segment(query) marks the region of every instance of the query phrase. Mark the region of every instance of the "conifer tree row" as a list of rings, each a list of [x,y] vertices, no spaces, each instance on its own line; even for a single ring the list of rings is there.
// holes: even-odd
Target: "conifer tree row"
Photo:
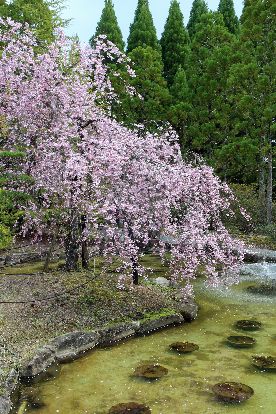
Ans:
[[[116,45],[120,50],[124,50],[125,45],[120,27],[119,26],[114,7],[113,0],[105,0],[105,2],[101,17],[97,25],[96,31],[90,40],[90,44],[93,45],[94,39],[100,35],[106,35],[108,39]]]
[[[130,26],[130,30],[128,39],[127,44],[127,53],[129,53],[136,48],[140,46],[149,46],[156,50],[160,50],[160,46],[158,40],[156,30],[150,10],[148,0],[138,0],[138,4],[136,9],[133,23]]]
[[[203,0],[194,0],[192,6],[189,19],[187,26],[187,29],[189,33],[191,39],[192,39],[196,32],[196,26],[199,22],[202,15],[208,12],[208,8],[206,2]]]
[[[175,76],[180,66],[184,69],[186,65],[189,53],[189,36],[184,25],[184,18],[180,8],[180,3],[176,0],[172,0],[170,6],[169,13],[160,42],[162,50],[162,55],[164,66],[164,74],[169,86],[173,84]]]
[[[218,8],[218,10],[223,16],[225,25],[231,33],[235,34],[238,32],[239,28],[239,21],[235,13],[234,5],[233,0],[220,0]]]

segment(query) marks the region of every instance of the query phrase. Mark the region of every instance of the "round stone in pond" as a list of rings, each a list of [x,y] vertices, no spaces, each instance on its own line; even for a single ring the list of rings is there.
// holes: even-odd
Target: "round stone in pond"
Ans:
[[[170,345],[170,349],[179,353],[190,353],[195,351],[199,349],[199,346],[196,344],[188,342],[175,342]]]
[[[252,331],[259,330],[262,326],[261,322],[254,320],[240,320],[235,323],[236,328],[248,331]]]
[[[272,283],[268,284],[253,285],[246,288],[251,293],[260,295],[271,296],[276,296],[276,284]]]
[[[219,383],[213,386],[212,390],[219,400],[224,401],[222,402],[238,403],[242,402],[248,399],[254,394],[254,390],[250,387],[246,385],[241,383],[231,382],[225,382],[223,383]]]
[[[268,370],[275,371],[276,373],[276,355],[275,357],[269,356],[252,356],[253,365],[262,370]]]
[[[246,336],[229,336],[227,339],[227,344],[233,347],[238,348],[247,348],[251,347],[255,345],[256,341],[254,338]]]
[[[130,403],[122,403],[112,407],[110,409],[107,414],[151,414],[151,412],[150,408],[142,404],[137,403],[133,402],[128,402]]]
[[[139,366],[135,369],[134,374],[134,376],[141,377],[148,379],[158,379],[168,374],[168,369],[158,364],[145,364],[140,366]]]

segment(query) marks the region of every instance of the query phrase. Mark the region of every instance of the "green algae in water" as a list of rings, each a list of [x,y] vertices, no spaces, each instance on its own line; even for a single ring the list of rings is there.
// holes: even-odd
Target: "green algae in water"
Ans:
[[[38,385],[41,396],[46,405],[40,409],[29,409],[26,414],[106,414],[111,407],[123,402],[132,401],[148,406],[154,414],[275,414],[276,400],[274,374],[270,372],[261,372],[251,364],[252,349],[239,350],[221,345],[227,334],[237,335],[233,326],[237,320],[256,319],[260,318],[264,323],[264,329],[253,333],[257,342],[253,351],[257,354],[274,355],[275,342],[271,339],[275,336],[276,317],[275,310],[275,301],[252,300],[252,295],[245,296],[245,282],[227,291],[208,291],[199,284],[197,290],[197,300],[200,306],[199,318],[195,322],[155,333],[150,336],[135,338],[110,348],[97,350],[70,364],[61,366],[61,372],[56,378]],[[228,381],[247,384],[256,392],[250,399],[240,404],[229,404],[218,402],[212,391],[214,384]],[[130,375],[134,367],[153,362],[167,367],[170,373],[159,381],[139,381]],[[189,354],[182,358],[168,351],[170,343],[188,340],[198,344],[201,348],[197,352]]]
[[[142,404],[140,404],[133,402],[129,402],[131,403],[122,403],[112,407],[111,408],[108,412],[108,414],[151,414],[151,412],[150,408]]]

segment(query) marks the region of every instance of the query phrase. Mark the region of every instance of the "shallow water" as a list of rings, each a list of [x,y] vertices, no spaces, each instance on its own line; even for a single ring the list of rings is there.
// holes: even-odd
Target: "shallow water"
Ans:
[[[264,297],[247,293],[245,289],[254,280],[265,277],[262,273],[263,269],[255,265],[248,265],[245,270],[249,275],[243,276],[240,284],[226,291],[222,290],[207,292],[200,282],[197,288],[197,300],[200,306],[199,318],[192,323],[162,331],[150,336],[132,339],[116,346],[91,352],[81,359],[66,365],[62,365],[58,377],[38,385],[42,401],[46,404],[44,408],[26,411],[29,414],[86,414],[106,414],[111,406],[123,402],[134,401],[146,404],[152,409],[152,414],[264,414],[276,414],[276,374],[272,372],[262,372],[251,366],[251,355],[258,354],[276,355],[276,299]],[[214,397],[211,389],[214,384],[224,381],[233,381],[245,383],[253,388],[255,393],[251,399],[240,404],[226,404],[218,402]],[[151,382],[131,376],[136,367],[145,362],[159,363],[169,370],[167,377]],[[225,343],[226,337],[237,334],[252,336],[258,341],[252,349],[236,349],[228,347]],[[191,354],[179,355],[168,350],[170,343],[185,340],[197,343],[201,349]],[[239,319],[256,319],[263,323],[263,328],[259,331],[251,332],[237,331],[232,324]],[[268,273],[270,279],[276,278],[276,270],[273,264]]]

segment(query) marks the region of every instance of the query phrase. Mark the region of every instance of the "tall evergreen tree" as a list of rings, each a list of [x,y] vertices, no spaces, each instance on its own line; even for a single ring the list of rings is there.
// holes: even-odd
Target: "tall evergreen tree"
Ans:
[[[236,128],[240,135],[245,136],[253,142],[257,141],[259,168],[259,185],[260,215],[265,223],[270,224],[272,219],[273,166],[275,153],[274,146],[276,135],[275,115],[276,111],[275,87],[276,81],[276,33],[275,29],[276,23],[276,4],[274,0],[249,0],[244,10],[240,39],[240,61],[232,66],[229,81],[233,97],[239,116],[236,123]]]
[[[157,125],[159,125],[166,120],[167,112],[170,101],[170,96],[166,82],[163,76],[163,65],[160,51],[153,49],[149,46],[144,47],[140,46],[133,50],[129,55],[130,59],[134,62],[134,68],[137,76],[131,80],[131,84],[135,88],[139,95],[131,96],[125,96],[122,103],[122,107],[124,111],[122,119],[130,126],[137,124],[144,124],[148,130],[155,130]]]
[[[100,35],[106,35],[108,39],[112,42],[117,45],[120,50],[124,50],[125,45],[123,39],[122,33],[120,28],[118,22],[115,12],[114,5],[112,0],[105,0],[105,4],[102,12],[101,17],[97,25],[96,31],[94,35],[90,40],[90,44],[93,44],[95,38]]]
[[[188,84],[190,88],[192,109],[190,115],[190,119],[187,133],[189,145],[200,154],[204,156],[209,160],[213,159],[215,150],[219,147],[229,133],[229,129],[231,125],[229,121],[229,115],[231,111],[226,90],[227,78],[232,62],[232,52],[234,36],[228,31],[223,21],[223,16],[215,11],[202,15],[200,22],[197,25],[197,30],[192,42],[191,49],[191,55],[187,71]]]
[[[189,37],[188,33],[185,28],[184,23],[183,15],[180,8],[179,2],[176,0],[172,0],[171,3],[168,16],[161,39],[162,56],[164,65],[164,74],[169,86],[171,86],[179,66],[185,67],[188,53],[189,53]]]
[[[177,132],[179,137],[181,146],[184,151],[187,150],[186,136],[186,132],[189,121],[189,117],[191,112],[191,99],[190,92],[185,71],[180,65],[177,71],[172,85],[170,89],[171,99],[171,105],[168,112],[168,118],[170,122],[173,127]]]
[[[194,0],[192,6],[189,19],[187,26],[187,29],[189,33],[191,39],[195,34],[196,30],[196,26],[199,22],[202,15],[208,12],[208,7],[205,1],[203,0]]]
[[[239,22],[238,18],[235,13],[234,5],[233,0],[220,0],[218,8],[218,10],[223,16],[225,25],[231,33],[235,34],[238,32],[239,28]]]
[[[140,46],[149,46],[154,49],[159,50],[160,46],[158,40],[155,26],[153,20],[152,15],[149,8],[148,0],[138,0],[138,4],[136,9],[135,14],[134,20],[130,27],[130,31],[128,39],[127,49],[127,53],[131,52],[131,51]]]
[[[244,17],[246,13],[246,8],[251,5],[252,1],[255,1],[253,0],[244,0],[243,3],[243,8],[242,13],[240,17],[240,23],[242,24],[244,21]]]

